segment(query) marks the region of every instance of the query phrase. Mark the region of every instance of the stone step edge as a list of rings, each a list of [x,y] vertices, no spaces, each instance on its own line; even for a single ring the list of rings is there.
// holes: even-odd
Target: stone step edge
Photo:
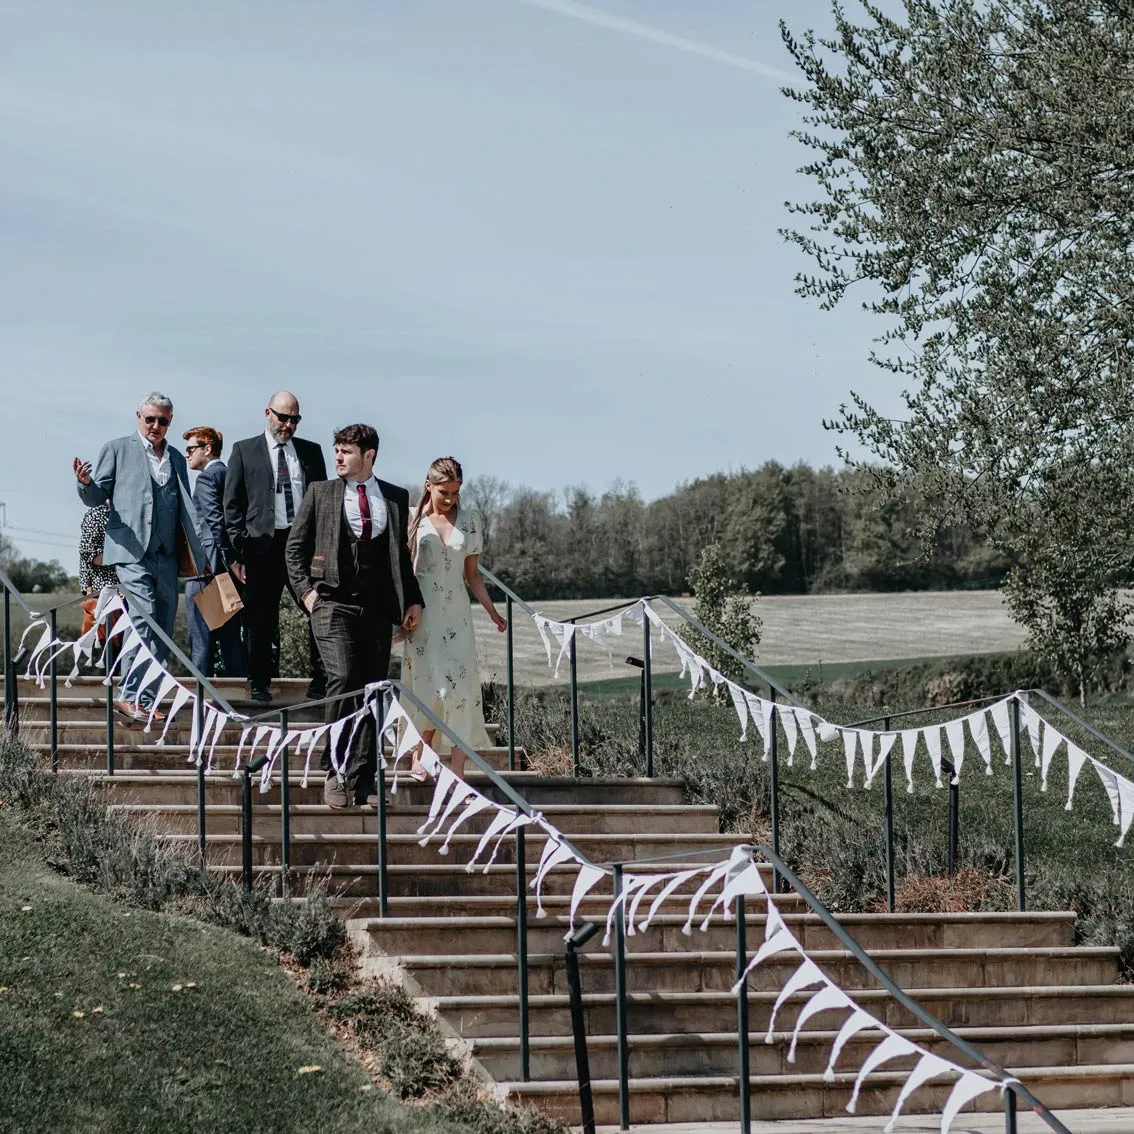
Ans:
[[[1016,997],[1061,999],[1070,996],[1134,998],[1134,984],[1114,984],[1096,985],[981,986],[976,988],[959,987],[903,989],[921,999],[974,999],[982,997],[1008,998]],[[469,995],[433,995],[419,998],[440,1012],[491,1008],[515,1008],[518,1004],[518,994],[473,994]],[[718,1003],[735,1005],[737,999],[728,990],[712,991],[659,991],[627,991],[627,1000],[641,1004],[666,1003],[678,1005],[685,1003]],[[568,994],[530,994],[528,1003],[532,1007],[556,1008],[569,1006]],[[583,1005],[601,1006],[615,1003],[614,992],[583,992]],[[866,988],[853,990],[855,1001],[893,999],[886,989]],[[779,990],[750,990],[748,994],[749,1004],[765,1001],[773,1004],[780,994]],[[805,992],[793,994],[792,1001],[798,1001],[813,993]]]
[[[573,785],[590,785],[607,789],[656,786],[683,789],[686,781],[676,778],[648,777],[587,777],[547,776],[532,770],[498,771],[494,774],[507,780],[514,779],[528,786],[563,787]],[[112,776],[103,769],[89,768],[60,768],[60,775],[90,778],[110,783],[151,782],[156,778],[197,783],[197,773],[165,768],[116,770]],[[206,783],[219,784],[230,781],[239,788],[239,782],[230,770],[215,770],[206,777]],[[493,777],[477,770],[469,770],[465,777],[471,783],[491,783]],[[313,772],[312,778],[323,775],[322,770],[317,773]],[[121,751],[116,744],[115,751]],[[320,779],[315,786],[321,786]]]
[[[1134,1077],[1134,1064],[1118,1063],[1043,1067],[1006,1068],[1010,1076],[1018,1079],[1026,1086],[1053,1080]],[[737,1076],[675,1076],[651,1078],[630,1078],[630,1091],[702,1091],[706,1089],[736,1089]],[[824,1090],[854,1086],[858,1072],[836,1072],[833,1081],[827,1081],[822,1074],[752,1075],[749,1079],[750,1086],[765,1090],[816,1087]],[[528,1082],[499,1081],[499,1085],[511,1094],[521,1096],[579,1094],[576,1080],[541,1080]],[[865,1082],[873,1086],[902,1086],[910,1073],[875,1071],[866,1076]],[[615,1079],[591,1079],[592,1093],[606,1095],[618,1093],[620,1083]],[[974,1068],[974,1073],[992,1078],[988,1073]]]
[[[702,842],[710,849],[719,844],[722,848],[731,848],[740,841],[740,836],[710,832],[666,833],[640,832],[626,832],[588,833],[565,833],[572,843],[582,845],[614,840],[631,840],[661,843],[681,843]],[[291,834],[291,842],[315,844],[331,841],[349,844],[374,842],[376,835],[353,832],[327,833],[301,833]],[[206,823],[206,842],[218,845],[241,844],[242,835],[225,833],[209,834]],[[198,837],[197,833],[158,832],[155,837],[171,843],[190,841],[196,844]],[[479,843],[484,834],[462,832],[448,840],[453,847]],[[417,844],[423,836],[416,833],[387,834],[388,842]],[[279,843],[282,838],[253,833],[252,844],[273,845]],[[529,830],[526,841],[531,844],[539,844],[550,837],[545,831]],[[629,860],[626,865],[655,866],[676,869],[667,863],[636,862]],[[440,847],[447,837],[440,833],[430,838]],[[759,864],[762,873],[770,875],[772,868],[770,864]],[[372,808],[358,809],[376,814]]]
[[[1091,960],[1116,958],[1121,951],[1116,947],[1093,946],[1045,947],[1022,946],[1017,948],[876,949],[868,952],[875,961],[900,961],[937,960],[970,961],[986,958],[1004,961],[1033,957],[1046,960],[1072,959]],[[476,968],[516,967],[515,953],[449,954],[386,954],[387,958],[405,967],[423,968],[439,966]],[[635,965],[663,965],[670,962],[686,964],[696,962],[718,964],[735,961],[734,950],[644,951],[633,950],[631,954]],[[856,959],[850,950],[810,949],[807,956],[819,965]],[[564,953],[528,953],[528,967],[563,964]],[[613,963],[613,953],[597,951],[579,954],[582,966]],[[799,954],[791,953],[770,955],[762,964],[799,967]]]
[[[839,915],[840,924],[893,926],[983,923],[1017,925],[1023,919],[1032,922],[1074,923],[1077,915],[1070,911],[1028,911],[1025,915],[999,911],[974,911],[970,913],[957,912],[904,914],[883,912]],[[434,922],[439,925],[472,924],[478,921],[512,922],[508,919],[489,915],[470,915],[406,917],[383,917],[369,916],[347,920],[348,928],[367,932],[384,928],[400,928],[411,925],[418,926]],[[819,915],[809,912],[785,914],[784,920],[799,924],[820,926],[824,924]],[[681,925],[687,920],[683,914],[659,913],[653,917],[651,925]],[[765,924],[768,916],[755,910],[746,910],[746,922]],[[470,895],[468,900],[499,904],[508,899],[490,895]],[[567,926],[571,919],[562,915],[550,914],[541,923]],[[416,900],[427,906],[435,903],[436,897],[416,899],[400,897],[390,900],[404,903]],[[713,915],[713,923],[734,924],[734,917],[719,912]],[[544,898],[545,907],[553,900],[567,906],[570,895],[552,895]],[[677,904],[682,896],[672,896],[669,903]],[[778,901],[788,896],[780,895]]]
[[[538,808],[544,816],[609,814],[617,817],[628,816],[661,816],[702,812],[716,816],[718,809],[712,805],[658,804],[608,804],[597,808],[592,804],[548,804]],[[125,813],[140,812],[166,815],[181,814],[197,814],[197,803],[175,804],[123,803],[107,803],[107,809]],[[324,804],[290,804],[291,813],[308,814],[340,813],[355,814],[374,814],[373,808],[358,808],[332,809]],[[243,808],[237,804],[207,804],[209,814],[239,814]],[[430,808],[428,804],[413,804],[405,807],[397,806],[398,815],[428,815]],[[254,803],[254,813],[279,812],[282,806],[278,803]],[[192,779],[193,786],[197,781],[195,775]],[[709,834],[718,832],[690,832]]]
[[[1024,1039],[1067,1038],[1110,1038],[1134,1034],[1134,1022],[1130,1023],[956,1027],[950,1029],[955,1035],[973,1042]],[[731,1047],[737,1045],[737,1031],[727,1032],[665,1033],[631,1033],[629,1039],[635,1050],[676,1047],[680,1048],[695,1044]],[[468,1037],[467,1041],[475,1051],[506,1053],[521,1050],[520,1038],[509,1036]],[[557,1035],[533,1035],[527,1041],[532,1050],[574,1050],[574,1037],[570,1032]],[[766,1044],[766,1032],[749,1032],[749,1044],[754,1047],[790,1045],[795,1034],[791,1031],[774,1031],[771,1045]],[[840,1033],[835,1029],[812,1030],[805,1027],[799,1034],[800,1041],[812,1044],[832,1044]],[[930,1028],[890,1028],[913,1043],[944,1039]],[[617,1048],[618,1038],[616,1034],[587,1034],[587,1046],[605,1050]],[[864,1034],[861,1039],[879,1041],[875,1030]]]

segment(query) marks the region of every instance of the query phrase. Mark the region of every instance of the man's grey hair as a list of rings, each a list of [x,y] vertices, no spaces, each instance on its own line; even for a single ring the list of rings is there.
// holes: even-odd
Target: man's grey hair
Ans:
[[[173,408],[173,404],[169,397],[162,392],[151,392],[144,396],[138,406],[139,413],[147,406],[152,406],[156,408],[163,409],[172,414]]]

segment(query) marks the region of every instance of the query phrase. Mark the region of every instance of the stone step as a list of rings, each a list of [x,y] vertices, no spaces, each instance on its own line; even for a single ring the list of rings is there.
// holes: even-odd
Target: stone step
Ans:
[[[738,1112],[736,1076],[668,1077],[651,1079],[639,1078],[630,1080],[630,1116],[633,1123],[736,1121]],[[1022,1081],[1050,1108],[1089,1106],[1122,1106],[1130,1103],[1134,1064],[1106,1064],[1102,1065],[1008,1068],[1011,1074]],[[843,1072],[828,1084],[821,1075],[789,1075],[751,1076],[749,1084],[753,1118],[779,1120],[844,1113],[857,1075]],[[525,1083],[507,1082],[500,1085],[516,1101],[532,1105],[568,1123],[579,1123],[578,1083],[574,1079]],[[894,1106],[907,1075],[887,1070],[869,1075],[859,1097],[856,1114],[888,1115]],[[952,1088],[953,1079],[932,1080],[911,1095],[902,1110],[909,1115],[940,1112]],[[618,1122],[618,1080],[591,1079],[596,1121],[606,1124]],[[962,1111],[999,1111],[1004,1105],[997,1090],[980,1095]]]
[[[1118,949],[1101,947],[1076,948],[875,950],[871,957],[898,986],[916,997],[920,988],[941,988],[1097,985],[1116,978]],[[412,978],[426,994],[440,996],[501,995],[516,991],[516,956],[513,952],[497,954],[402,955],[385,959]],[[644,952],[635,952],[626,968],[627,989],[640,991],[728,991],[735,979],[735,951]],[[875,987],[874,979],[848,950],[814,950],[808,955],[843,990]],[[563,953],[543,954],[529,953],[527,973],[530,994],[542,995],[568,992]],[[749,987],[760,991],[780,989],[801,962],[793,951],[770,956],[749,975]],[[613,991],[615,975],[612,954],[588,951],[579,956],[582,987],[591,993]]]
[[[114,760],[116,770],[178,770],[188,762],[189,748],[187,741],[178,744],[170,740],[160,746],[156,744],[161,732],[154,732],[150,741],[141,740],[143,733],[137,732],[133,743],[115,743]],[[55,746],[60,769],[104,771],[107,763],[107,752],[104,733],[92,732],[92,738],[81,743],[73,743],[65,738]],[[237,766],[238,744],[218,744],[206,754],[211,757],[213,774],[230,774]],[[293,749],[289,753],[289,769],[292,776],[300,777],[307,766],[313,774],[319,771],[319,751],[314,752],[308,765],[306,752],[300,753]],[[502,746],[478,751],[488,765],[498,771],[508,770],[508,750]],[[402,772],[408,773],[408,763],[403,762]],[[265,749],[262,744],[255,755],[262,755]],[[246,763],[247,750],[241,759],[241,767]],[[516,756],[516,760],[523,760],[522,749]]]
[[[669,778],[623,778],[601,779],[546,776],[534,771],[498,772],[532,806],[541,809],[556,805],[676,806],[684,803],[684,786],[681,780]],[[61,769],[60,775],[88,775],[107,787],[115,802],[195,803],[197,796],[197,774],[183,761],[173,761],[169,768],[117,769],[112,777],[107,775],[103,768]],[[241,784],[230,772],[215,771],[206,777],[206,802],[239,803]],[[306,789],[297,775],[291,785],[292,804],[322,803],[323,796],[323,773],[312,770]],[[396,797],[398,804],[429,805],[434,791],[433,784],[420,784],[401,776]],[[504,802],[504,796],[485,772],[469,770],[464,779],[490,798]],[[274,782],[267,793],[254,792],[254,806],[279,802],[279,785]]]
[[[645,860],[665,856],[697,854],[718,848],[723,860],[737,843],[736,835],[712,833],[627,833],[579,834],[571,839],[585,859],[594,863]],[[337,831],[327,835],[291,833],[291,861],[298,866],[332,862],[344,865],[374,861],[376,837]],[[442,837],[422,847],[418,835],[388,835],[388,862],[400,865],[434,864],[445,858],[460,868],[470,860],[480,841],[480,835],[460,833],[451,838],[447,856],[439,856]],[[217,866],[241,863],[242,844],[238,834],[211,834],[206,826],[208,864]],[[281,862],[282,840],[278,829],[269,834],[252,837],[253,863],[268,864]],[[526,837],[529,863],[534,869],[548,836],[529,828]],[[159,834],[159,838],[170,844],[196,846],[198,835]],[[513,863],[515,841],[510,835],[500,846],[496,862]]]
[[[865,949],[1032,948],[1074,946],[1074,913],[1034,914],[974,913],[970,914],[872,914],[844,915],[839,921]],[[498,901],[492,914],[456,898],[442,910],[435,905],[422,917],[354,917],[347,926],[358,939],[388,955],[425,955],[450,951],[459,944],[461,953],[506,953],[515,946],[515,900]],[[694,943],[698,949],[717,951],[735,948],[735,919],[718,913],[704,932],[695,927],[692,937],[682,934],[687,898],[668,901],[654,917],[649,928],[626,938],[629,950],[685,952]],[[528,919],[528,942],[532,952],[561,952],[570,920],[560,912],[541,919]],[[816,915],[787,914],[785,920],[807,950],[838,948],[837,938]],[[764,940],[766,917],[755,902],[746,917],[748,942],[756,944]],[[605,914],[608,895],[593,907]]]
[[[267,710],[305,702],[308,679],[288,678],[273,679],[269,688],[273,699],[269,704],[250,700],[248,680],[241,678],[220,678],[209,679],[217,692],[235,708],[249,715],[256,715]],[[92,672],[73,678],[69,687],[64,680],[70,668],[61,659],[57,687],[57,702],[87,699],[105,702],[106,689],[102,673]],[[39,688],[34,679],[19,674],[17,696],[22,717],[25,705],[30,709],[37,708],[36,702],[48,705],[48,690]],[[192,686],[193,679],[181,676],[186,685]],[[0,706],[4,703],[0,690]]]
[[[1134,1020],[1134,985],[1109,983],[1100,985],[943,988],[919,988],[913,996],[921,1006],[951,1027],[1016,1027],[1033,1025],[1124,1024]],[[631,992],[627,998],[627,1023],[631,1034],[724,1033],[736,1027],[736,998],[728,992],[655,991]],[[466,1039],[518,1034],[518,998],[514,987],[507,994],[483,996],[437,996],[429,1001]],[[531,1035],[567,1035],[571,1030],[568,995],[531,995],[529,1000]],[[866,988],[854,990],[855,1001],[889,1026],[899,1029],[921,1025],[884,990]],[[610,1034],[616,1031],[614,994],[584,992],[583,1003],[586,1034]],[[779,992],[753,990],[749,992],[751,1026],[755,1030],[766,1024]],[[807,1003],[807,995],[795,995],[786,1001],[776,1019],[779,1029],[793,1029],[800,1007]]]
[[[1044,1025],[1004,1028],[958,1028],[955,1032],[1000,1066],[1080,1066],[1096,1064],[1134,1064],[1134,1023],[1101,1025]],[[637,1078],[714,1075],[736,1077],[738,1066],[737,1031],[713,1033],[638,1035],[630,1037],[629,1074]],[[774,1032],[772,1044],[765,1043],[765,1032],[749,1032],[750,1073],[754,1075],[823,1075],[843,1019],[829,1012],[812,1017],[834,1022],[831,1030],[810,1028],[799,1032],[794,1063],[788,1061],[793,1032]],[[533,1080],[567,1080],[576,1074],[574,1038],[569,1034],[561,1036],[538,1036],[530,1038],[530,1075]],[[471,1053],[496,1080],[518,1080],[521,1076],[520,1040],[515,1035],[472,1040]],[[602,1080],[618,1077],[617,1039],[616,1035],[588,1035],[587,1046],[591,1075]],[[946,1059],[969,1066],[965,1057],[932,1029],[900,1029],[904,1037]],[[838,1068],[859,1068],[880,1039],[878,1030],[858,1033],[841,1051]],[[889,1069],[912,1065],[912,1060],[896,1060]]]
[[[566,834],[628,833],[717,834],[717,808],[705,806],[642,806],[610,805],[600,809],[580,804],[543,807],[542,814]],[[322,804],[292,804],[289,811],[292,834],[377,834],[377,816],[374,808],[332,809]],[[163,832],[171,834],[196,835],[198,818],[196,802],[179,804],[111,803],[110,810],[136,821],[156,823]],[[401,790],[388,805],[388,833],[413,836],[427,820],[429,809],[423,805],[407,806],[401,802]],[[210,834],[240,834],[242,808],[235,803],[207,805],[206,828]],[[252,815],[254,836],[270,839],[281,831],[282,806],[259,802],[254,791]],[[491,810],[472,816],[460,829],[470,835],[482,833],[492,820]]]

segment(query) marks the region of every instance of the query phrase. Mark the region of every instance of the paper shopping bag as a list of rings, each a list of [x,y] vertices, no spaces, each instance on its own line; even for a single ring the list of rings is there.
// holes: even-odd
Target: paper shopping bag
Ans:
[[[243,605],[231,576],[226,571],[213,577],[203,589],[194,596],[194,600],[209,630],[217,630],[242,609]]]

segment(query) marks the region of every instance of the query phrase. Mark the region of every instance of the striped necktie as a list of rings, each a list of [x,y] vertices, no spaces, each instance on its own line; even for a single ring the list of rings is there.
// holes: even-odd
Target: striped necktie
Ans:
[[[284,497],[286,520],[289,525],[293,522],[295,512],[291,478],[284,451],[283,444],[277,446],[278,461],[277,468],[277,482],[276,489],[277,493],[283,493]]]

